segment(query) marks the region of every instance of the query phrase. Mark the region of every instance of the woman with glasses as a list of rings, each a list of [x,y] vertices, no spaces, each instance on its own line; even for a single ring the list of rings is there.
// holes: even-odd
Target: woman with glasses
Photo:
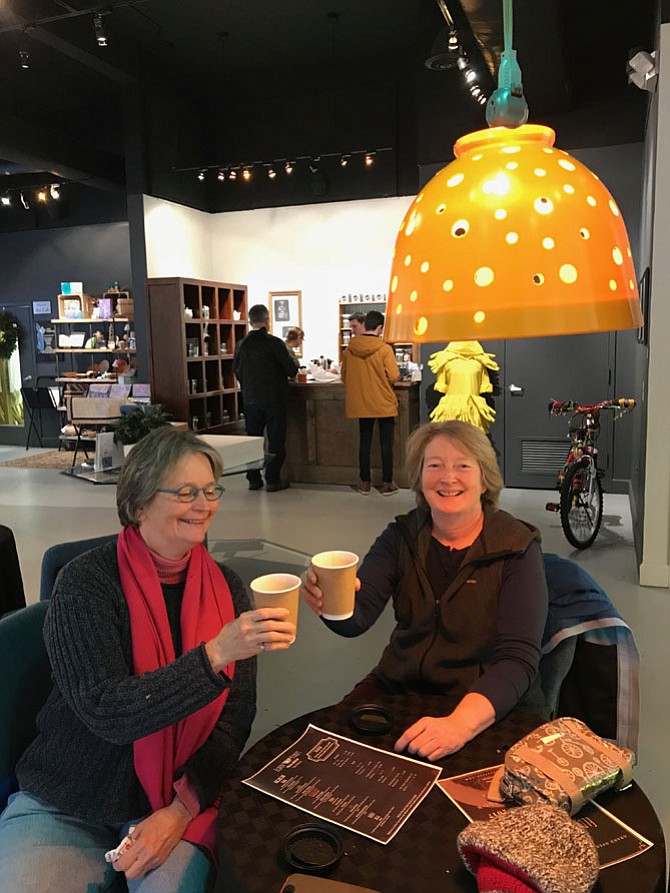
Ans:
[[[243,584],[234,572],[213,560],[202,545],[223,490],[218,482],[223,468],[218,452],[192,433],[167,426],[151,432],[133,448],[119,475],[116,504],[123,528],[117,540],[72,560],[59,574],[44,631],[55,685],[38,719],[39,733],[16,767],[20,787],[0,818],[0,858],[4,888],[15,893],[50,891],[65,893],[112,889],[113,871],[124,873],[129,893],[192,893],[209,890],[213,882],[215,800],[236,763],[249,734],[255,711],[256,654],[289,648],[296,634],[285,609],[252,609]]]

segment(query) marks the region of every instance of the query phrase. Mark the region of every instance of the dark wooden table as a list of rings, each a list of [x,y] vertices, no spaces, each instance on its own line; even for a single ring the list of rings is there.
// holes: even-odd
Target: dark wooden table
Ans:
[[[382,893],[476,893],[476,882],[463,866],[456,848],[456,837],[467,821],[440,789],[434,788],[387,846],[323,821],[234,780],[222,796],[218,826],[220,862],[216,893],[273,893],[280,890],[285,877],[294,871],[285,864],[280,853],[282,839],[295,826],[316,820],[338,832],[344,843],[344,856],[328,876],[341,881],[371,888]],[[403,730],[423,715],[445,715],[454,705],[442,696],[389,695],[378,701],[392,711],[395,726],[388,735],[367,736],[355,731],[348,722],[352,706],[334,705],[288,722],[256,743],[240,760],[241,778],[247,778],[293,743],[310,722],[323,728],[389,751]],[[644,793],[635,784],[625,792],[603,794],[597,801],[655,844],[641,856],[603,870],[594,891],[601,893],[666,893],[664,836],[658,818]],[[515,711],[467,745],[463,750],[439,762],[443,778],[501,763],[506,749],[539,724],[537,717]]]

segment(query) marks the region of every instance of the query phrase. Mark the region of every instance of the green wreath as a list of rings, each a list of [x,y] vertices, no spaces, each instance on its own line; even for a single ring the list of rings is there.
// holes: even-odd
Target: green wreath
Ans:
[[[23,335],[22,326],[16,317],[7,312],[0,312],[0,359],[9,359],[12,355]]]

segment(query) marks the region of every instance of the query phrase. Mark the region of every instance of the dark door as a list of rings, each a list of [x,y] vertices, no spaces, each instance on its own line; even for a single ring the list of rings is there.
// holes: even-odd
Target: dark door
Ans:
[[[0,443],[7,445],[21,445],[25,444],[29,419],[24,409],[20,388],[25,385],[36,386],[36,361],[35,330],[32,309],[29,305],[0,305],[0,309],[11,314],[17,318],[23,329],[23,336],[18,349],[10,360],[0,359],[0,382],[2,386],[0,413]]]
[[[598,402],[609,397],[610,369],[610,333],[597,333],[583,335],[507,340],[501,378],[504,386],[505,420],[505,452],[504,475],[508,487],[553,489],[557,474],[568,453],[568,417],[549,416],[547,408],[550,399]],[[603,419],[602,442],[608,442],[607,421]]]

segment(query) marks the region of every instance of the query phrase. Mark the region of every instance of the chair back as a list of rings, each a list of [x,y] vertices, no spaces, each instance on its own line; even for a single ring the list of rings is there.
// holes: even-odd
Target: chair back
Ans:
[[[6,526],[0,525],[0,567],[2,571],[0,578],[0,615],[25,606],[26,602],[16,543],[12,530]]]
[[[631,630],[598,583],[576,563],[553,554],[544,554],[544,561],[549,597],[549,611],[543,639],[539,672],[542,687],[552,716],[572,716],[582,720],[596,733],[636,751],[638,746],[640,699],[639,694],[639,653]]]
[[[17,788],[13,769],[18,759],[36,735],[36,718],[52,687],[50,664],[44,643],[42,633],[48,603],[38,602],[0,617],[0,735],[0,811],[4,807],[7,797]]]
[[[41,602],[51,598],[56,579],[60,571],[68,562],[82,554],[117,538],[118,534],[112,534],[93,538],[57,544],[48,548],[44,553],[41,566],[40,597]]]

